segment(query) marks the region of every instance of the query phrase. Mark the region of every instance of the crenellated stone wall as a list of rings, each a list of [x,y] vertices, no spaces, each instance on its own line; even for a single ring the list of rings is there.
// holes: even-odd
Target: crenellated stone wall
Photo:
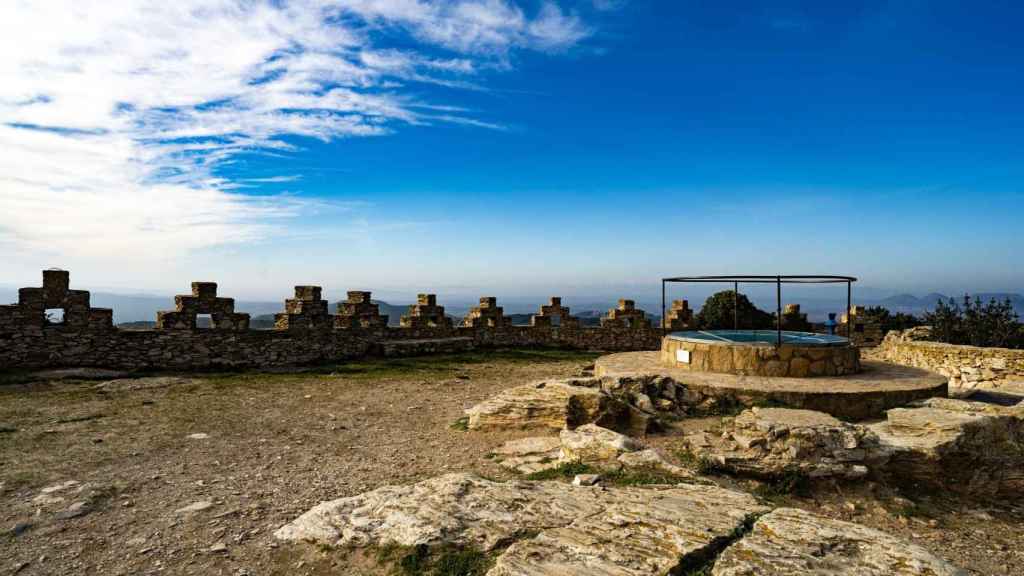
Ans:
[[[665,317],[662,321],[662,325],[666,330],[673,331],[691,330],[695,328],[693,317],[693,312],[689,307],[688,300],[673,300],[670,310],[665,315]]]
[[[610,309],[607,315],[600,320],[601,326],[608,328],[630,328],[647,329],[651,328],[651,320],[647,318],[645,312],[636,308],[634,300],[626,299],[619,299],[617,308]]]
[[[950,395],[966,395],[976,389],[1006,389],[1024,393],[1024,350],[980,347],[948,344],[929,341],[930,327],[919,327],[901,331],[890,331],[878,346],[871,353],[871,357],[894,363],[921,368],[949,377]]]
[[[218,296],[215,282],[193,282],[191,294],[175,296],[175,310],[159,312],[156,330],[119,330],[112,325],[112,310],[89,307],[89,292],[71,289],[67,271],[46,270],[41,288],[22,288],[17,305],[0,306],[0,369],[60,367],[95,367],[125,369],[188,369],[266,367],[336,362],[368,355],[397,356],[507,347],[550,347],[604,351],[657,350],[662,334],[630,300],[624,300],[602,320],[602,328],[583,328],[556,296],[534,316],[530,326],[512,326],[494,297],[484,297],[459,326],[454,326],[433,294],[421,294],[401,320],[401,327],[389,327],[368,292],[353,291],[337,306],[337,314],[331,315],[320,286],[295,286],[295,297],[285,300],[283,312],[276,315],[274,330],[250,330],[249,315],[234,311],[234,299]],[[47,321],[46,310],[62,309],[63,322]],[[200,327],[197,316],[210,314],[210,328]]]
[[[867,347],[876,346],[882,342],[883,334],[881,324],[871,317],[867,315],[865,307],[860,305],[852,307],[850,314],[843,314],[840,319],[836,334],[849,338],[852,343],[857,346]]]

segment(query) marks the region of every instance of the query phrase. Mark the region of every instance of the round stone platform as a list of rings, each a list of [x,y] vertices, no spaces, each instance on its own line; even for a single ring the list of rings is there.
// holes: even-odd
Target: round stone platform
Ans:
[[[789,377],[746,376],[707,372],[697,372],[665,366],[660,361],[660,352],[628,352],[602,356],[595,361],[595,375],[599,377],[622,378],[643,378],[666,377],[694,392],[709,397],[730,399],[747,406],[777,404],[790,407],[821,411],[846,420],[859,420],[883,417],[885,411],[921,399],[947,396],[947,377],[924,370],[875,361],[861,362],[862,371],[857,374],[843,376],[795,378]]]

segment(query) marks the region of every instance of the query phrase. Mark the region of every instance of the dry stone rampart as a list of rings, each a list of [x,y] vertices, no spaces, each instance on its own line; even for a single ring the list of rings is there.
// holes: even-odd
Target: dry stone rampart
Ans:
[[[873,353],[875,358],[890,362],[920,368],[941,374],[949,378],[949,388],[951,395],[966,395],[977,389],[1005,390],[1018,393],[1024,391],[1024,350],[956,345],[927,341],[930,331],[926,326],[902,331],[891,331]]]
[[[193,282],[190,294],[176,296],[174,310],[159,312],[155,330],[122,330],[113,326],[111,309],[91,308],[89,291],[71,289],[68,271],[48,270],[43,272],[43,287],[20,289],[18,303],[0,307],[0,370],[63,367],[86,367],[128,369],[160,369],[259,368],[333,362],[370,355],[400,356],[510,347],[542,347],[607,351],[654,350],[660,346],[661,331],[651,326],[643,311],[630,304],[621,317],[641,320],[633,322],[611,322],[601,327],[582,327],[555,296],[541,311],[530,326],[512,326],[494,298],[483,298],[463,324],[455,327],[434,294],[421,294],[397,327],[390,327],[367,291],[352,291],[331,315],[320,286],[296,286],[294,298],[286,299],[283,312],[276,315],[274,330],[251,330],[248,314],[236,312],[234,299],[219,295],[215,282]],[[210,315],[209,327],[198,319],[202,315]],[[47,317],[57,309],[61,319]]]

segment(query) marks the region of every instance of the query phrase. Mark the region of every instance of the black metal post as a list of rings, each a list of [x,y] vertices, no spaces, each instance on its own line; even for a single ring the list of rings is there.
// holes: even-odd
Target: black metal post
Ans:
[[[781,327],[782,306],[781,305],[781,276],[777,276],[777,346],[781,347],[782,342]]]
[[[662,333],[664,337],[667,333],[668,328],[667,326],[665,313],[666,297],[666,284],[663,278],[661,285],[661,313]]]
[[[738,330],[738,282],[734,282],[734,330]]]
[[[847,284],[848,288],[847,293],[846,321],[847,327],[847,337],[849,341],[851,339],[852,309],[852,283],[848,281]]]

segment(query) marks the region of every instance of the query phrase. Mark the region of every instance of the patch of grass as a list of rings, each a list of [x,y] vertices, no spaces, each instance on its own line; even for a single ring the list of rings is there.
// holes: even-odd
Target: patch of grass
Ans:
[[[775,478],[759,487],[755,492],[756,495],[771,502],[775,502],[787,496],[808,497],[811,492],[811,482],[809,477],[802,473],[794,471],[790,471],[779,477]]]
[[[453,422],[450,426],[451,429],[461,431],[468,431],[469,417],[461,417]]]
[[[588,474],[599,473],[591,466],[578,461],[563,463],[556,467],[532,473],[527,475],[525,479],[538,481],[543,480],[571,479],[578,474]]]
[[[634,467],[632,468],[625,468],[621,470],[602,474],[602,476],[606,482],[618,486],[637,486],[657,484],[677,484],[689,480],[689,478],[679,476],[658,468],[652,467]]]
[[[674,451],[676,458],[680,461],[681,465],[703,475],[714,475],[723,471],[716,462],[706,457],[698,455],[688,449],[684,448]]]
[[[595,353],[560,349],[499,349],[459,353],[396,358],[367,358],[349,361],[270,371],[247,371],[214,369],[198,372],[206,380],[215,382],[220,385],[244,382],[249,384],[274,382],[287,383],[297,379],[348,377],[367,380],[416,376],[435,376],[441,374],[449,374],[453,377],[466,376],[460,372],[468,365],[486,364],[496,362],[507,362],[529,364],[567,362],[589,362],[600,355]]]
[[[14,369],[12,370],[8,370],[0,371],[0,386],[8,385],[21,384],[31,382],[33,379],[31,375],[33,371],[25,369]]]
[[[493,566],[493,559],[485,553],[476,549],[449,545],[434,547],[423,545],[408,547],[392,545],[381,548],[378,552],[378,560],[383,563],[391,564],[393,576],[482,576]]]

